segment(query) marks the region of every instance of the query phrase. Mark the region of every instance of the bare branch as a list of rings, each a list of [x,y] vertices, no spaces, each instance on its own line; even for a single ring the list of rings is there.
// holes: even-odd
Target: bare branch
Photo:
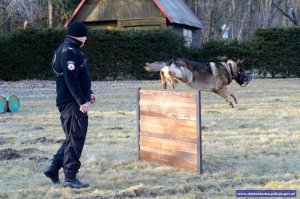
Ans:
[[[24,0],[19,0],[19,1],[23,7],[24,7],[28,17],[30,17],[30,14],[28,10],[23,1]]]
[[[293,14],[295,16],[291,17],[292,16],[288,14],[283,11],[275,1],[273,1],[273,5],[285,16],[291,21],[292,21],[294,25],[298,25],[298,23],[296,19],[294,11]]]

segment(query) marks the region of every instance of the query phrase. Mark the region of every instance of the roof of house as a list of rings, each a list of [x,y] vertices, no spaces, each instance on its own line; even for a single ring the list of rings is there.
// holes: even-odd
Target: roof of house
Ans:
[[[174,23],[187,25],[199,28],[203,28],[203,26],[200,20],[199,19],[192,11],[183,0],[153,0],[153,1],[160,10],[167,18],[169,22]]]
[[[184,0],[179,0],[173,1],[175,0],[153,0],[154,3],[168,20],[170,23],[174,23],[186,25],[195,27],[199,28],[203,28],[202,22],[200,20],[185,3]],[[65,27],[69,27],[68,26],[73,20],[82,7],[86,1],[87,0],[81,0],[81,1],[76,8],[71,16],[67,21],[65,24]]]
[[[67,27],[68,27],[70,23],[71,23],[79,11],[82,7],[86,0],[81,0],[81,1],[76,8],[69,19],[67,20],[64,26]]]

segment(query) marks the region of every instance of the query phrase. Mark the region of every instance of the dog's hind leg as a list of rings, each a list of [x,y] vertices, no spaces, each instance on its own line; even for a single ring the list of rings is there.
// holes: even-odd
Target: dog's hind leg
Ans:
[[[238,104],[237,100],[234,94],[235,93],[232,93],[225,85],[221,90],[225,93],[229,94],[234,100],[235,103]]]
[[[238,104],[237,100],[235,96],[232,92],[229,92],[231,97],[233,98],[236,104]]]
[[[226,102],[233,108],[234,108],[233,102],[229,99],[227,94],[221,90],[217,90],[219,91],[211,91],[214,93],[224,99],[225,99]]]
[[[167,83],[166,78],[163,71],[160,71],[160,75],[162,83],[163,88],[166,89],[167,87]]]

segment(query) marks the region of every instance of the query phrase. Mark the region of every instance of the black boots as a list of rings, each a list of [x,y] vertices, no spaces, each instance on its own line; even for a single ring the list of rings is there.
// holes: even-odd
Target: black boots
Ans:
[[[64,183],[64,187],[76,188],[77,189],[89,187],[90,185],[87,183],[80,182],[78,179],[74,179],[70,180],[66,179]]]
[[[71,170],[66,170],[68,171],[64,171],[65,176],[64,187],[75,188],[77,189],[89,187],[90,185],[86,183],[83,183],[81,182],[77,179],[76,178],[77,171]]]
[[[86,183],[81,182],[77,179],[76,178],[76,173],[78,172],[70,171],[65,172],[65,180],[63,186],[66,187],[75,188],[77,189],[89,187],[90,185]],[[51,164],[44,169],[43,172],[45,176],[51,179],[51,180],[54,184],[58,184],[60,183],[59,176],[59,170],[61,167],[56,164],[56,163],[52,161]]]
[[[58,184],[60,183],[59,176],[59,171],[60,167],[53,162],[51,162],[51,164],[45,168],[43,172],[45,176],[51,179],[51,180],[54,184]]]

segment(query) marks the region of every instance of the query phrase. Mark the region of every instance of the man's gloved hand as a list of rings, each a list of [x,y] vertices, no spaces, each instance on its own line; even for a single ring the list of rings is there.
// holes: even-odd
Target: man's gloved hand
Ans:
[[[87,113],[88,111],[88,107],[89,107],[88,103],[86,103],[81,105],[80,106],[80,111],[84,113]]]

